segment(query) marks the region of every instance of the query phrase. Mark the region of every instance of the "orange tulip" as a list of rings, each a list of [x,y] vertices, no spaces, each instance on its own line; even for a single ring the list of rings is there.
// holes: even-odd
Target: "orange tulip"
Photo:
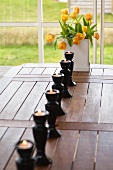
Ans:
[[[68,15],[68,10],[67,9],[63,9],[62,8],[61,13],[64,14]]]
[[[72,45],[73,44],[79,45],[80,44],[80,40],[75,36],[73,39]]]
[[[87,13],[86,16],[85,16],[87,21],[91,21],[92,19],[92,14],[91,13]]]
[[[71,18],[74,19],[76,18],[76,13],[74,12],[73,11],[70,15]]]
[[[93,36],[94,36],[95,39],[96,37],[97,41],[99,39],[99,35],[96,31]]]
[[[62,21],[64,22],[68,20],[68,15],[64,14],[62,14],[61,17]]]
[[[63,41],[58,44],[58,49],[65,50],[66,48],[66,43]]]
[[[80,12],[80,8],[78,7],[74,7],[74,12],[77,14],[81,13]]]
[[[54,39],[55,36],[52,34],[50,33],[45,36],[47,42],[51,43]]]
[[[81,40],[85,38],[84,35],[85,34],[79,33],[76,34],[77,39]]]

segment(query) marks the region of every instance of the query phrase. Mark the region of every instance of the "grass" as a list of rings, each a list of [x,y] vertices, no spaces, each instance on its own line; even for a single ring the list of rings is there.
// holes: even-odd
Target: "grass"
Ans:
[[[38,62],[38,48],[37,44],[38,40],[37,32],[37,28],[33,27],[26,28],[24,27],[8,27],[6,28],[2,27],[1,29],[0,27],[0,65],[19,65],[25,63],[34,63]],[[10,2],[12,1],[8,0],[1,0],[0,3],[0,22],[12,22],[10,21],[17,22],[36,22],[38,18],[37,13],[37,0],[32,0],[34,1],[28,0],[12,0],[13,4],[13,6],[11,6]],[[54,0],[43,0],[43,18],[44,22],[51,22],[58,21],[60,18],[60,13],[61,9],[66,8],[67,4],[65,3],[59,3]],[[104,59],[104,63],[107,64],[113,64],[112,53],[113,55],[113,50],[112,46],[113,42],[113,30],[112,28],[110,29],[105,29],[105,38]],[[44,47],[44,56],[45,62],[53,63],[58,62],[62,59],[63,53],[59,50],[55,51],[53,46],[51,45],[45,44]],[[111,14],[105,14],[105,22],[113,22],[113,15]],[[52,30],[54,33],[58,32],[58,28],[44,28],[44,35],[48,32]],[[99,61],[100,49],[98,45],[97,52],[98,57],[97,59],[97,63],[99,63]],[[91,48],[90,59],[92,63],[92,46]],[[98,24],[100,21],[100,17],[98,14]]]
[[[37,45],[21,45],[19,46],[1,46],[0,51],[0,65],[12,65],[12,66],[16,65],[20,65],[24,63],[37,63],[38,61],[38,50]],[[55,63],[60,61],[63,57],[63,53],[61,50],[57,50],[55,51],[54,47],[53,49],[53,45],[46,45],[44,46],[45,56],[45,62],[50,63]],[[113,58],[111,54],[113,54],[113,50],[112,45],[106,45],[104,49],[104,55],[105,55],[104,59],[104,63],[107,64],[113,64]],[[93,62],[92,56],[93,57],[92,47],[91,46],[90,53],[90,60],[92,64]],[[97,59],[97,63],[99,63],[99,59],[100,49],[98,45],[97,52],[98,57]]]

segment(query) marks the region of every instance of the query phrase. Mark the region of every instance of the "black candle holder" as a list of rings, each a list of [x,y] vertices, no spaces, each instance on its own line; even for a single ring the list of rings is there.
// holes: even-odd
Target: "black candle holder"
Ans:
[[[60,63],[62,70],[59,72],[64,74],[64,78],[63,81],[64,87],[62,97],[64,98],[68,98],[72,97],[68,91],[68,86],[71,72],[69,69],[69,68],[71,61],[69,60],[61,60]]]
[[[57,138],[61,136],[61,135],[56,129],[56,124],[55,126],[57,116],[59,111],[59,105],[57,101],[58,100],[59,92],[58,90],[53,89],[53,93],[52,94],[50,90],[49,90],[46,92],[45,93],[47,100],[48,101],[46,105],[45,106],[46,110],[49,112],[48,121],[49,128],[48,129],[48,138]]]
[[[45,127],[45,123],[47,119],[48,115],[48,112],[43,111],[42,110],[40,114],[39,112],[39,115],[37,110],[35,113],[34,111],[33,118],[35,122],[35,126],[33,128],[33,132],[34,138],[36,145],[37,152],[35,158],[35,165],[38,166],[36,165],[41,166],[47,166],[51,163],[53,162],[46,156],[45,152],[45,148],[47,137],[47,127]]]
[[[18,170],[26,170],[24,169],[29,170],[34,170],[34,159],[32,157],[33,149],[34,145],[32,141],[28,140],[23,140],[19,141],[16,145],[16,148],[18,153],[20,157],[16,160],[16,165]]]
[[[70,60],[71,62],[69,68],[71,72],[68,86],[75,86],[76,84],[76,83],[72,81],[72,76],[74,64],[73,58],[74,54],[74,52],[65,52],[64,55],[66,59],[66,60]]]
[[[64,76],[64,74],[60,73],[56,74],[53,74],[52,77],[54,84],[52,85],[52,89],[56,89],[59,90],[59,95],[57,100],[59,104],[59,109],[58,116],[66,115],[65,114],[65,113],[61,107],[61,101],[63,92],[64,86],[62,83]]]

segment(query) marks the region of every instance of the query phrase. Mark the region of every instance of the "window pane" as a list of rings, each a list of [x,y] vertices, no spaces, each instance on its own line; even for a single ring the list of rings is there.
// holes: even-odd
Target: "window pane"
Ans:
[[[33,1],[29,0],[0,0],[0,22],[33,22],[37,21],[37,2],[39,1],[35,0],[31,0]]]
[[[38,42],[37,28],[27,27],[4,27],[0,28],[0,64],[1,65],[19,65],[25,63],[29,63],[38,62],[38,51],[37,40]]]
[[[53,22],[57,21],[57,23],[60,18],[61,13],[61,9],[66,8],[67,8],[67,3],[63,2],[59,2],[56,0],[43,0],[43,18],[44,22]]]

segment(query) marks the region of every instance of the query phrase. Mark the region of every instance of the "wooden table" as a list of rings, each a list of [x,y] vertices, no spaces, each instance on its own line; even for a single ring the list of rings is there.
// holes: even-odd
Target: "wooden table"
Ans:
[[[113,170],[113,66],[97,65],[91,65],[91,69],[89,73],[85,72],[73,72],[73,80],[77,83],[76,87],[69,87],[69,91],[72,95],[72,98],[66,99],[62,99],[62,107],[65,111],[66,115],[57,118],[57,126],[58,130],[62,133],[61,137],[57,139],[48,139],[46,147],[46,154],[52,158],[53,162],[50,166],[46,167],[38,167],[37,170]],[[61,69],[59,64],[25,64],[23,65],[14,67],[8,71],[2,79],[0,79],[0,170],[16,170],[15,164],[15,160],[18,155],[15,149],[15,143],[20,139],[24,139],[26,138],[34,141],[32,131],[32,127],[34,123],[32,119],[32,112],[38,108],[45,109],[45,103],[47,103],[44,92],[48,89],[50,89],[51,85],[53,84],[51,76],[54,72],[58,72]]]

